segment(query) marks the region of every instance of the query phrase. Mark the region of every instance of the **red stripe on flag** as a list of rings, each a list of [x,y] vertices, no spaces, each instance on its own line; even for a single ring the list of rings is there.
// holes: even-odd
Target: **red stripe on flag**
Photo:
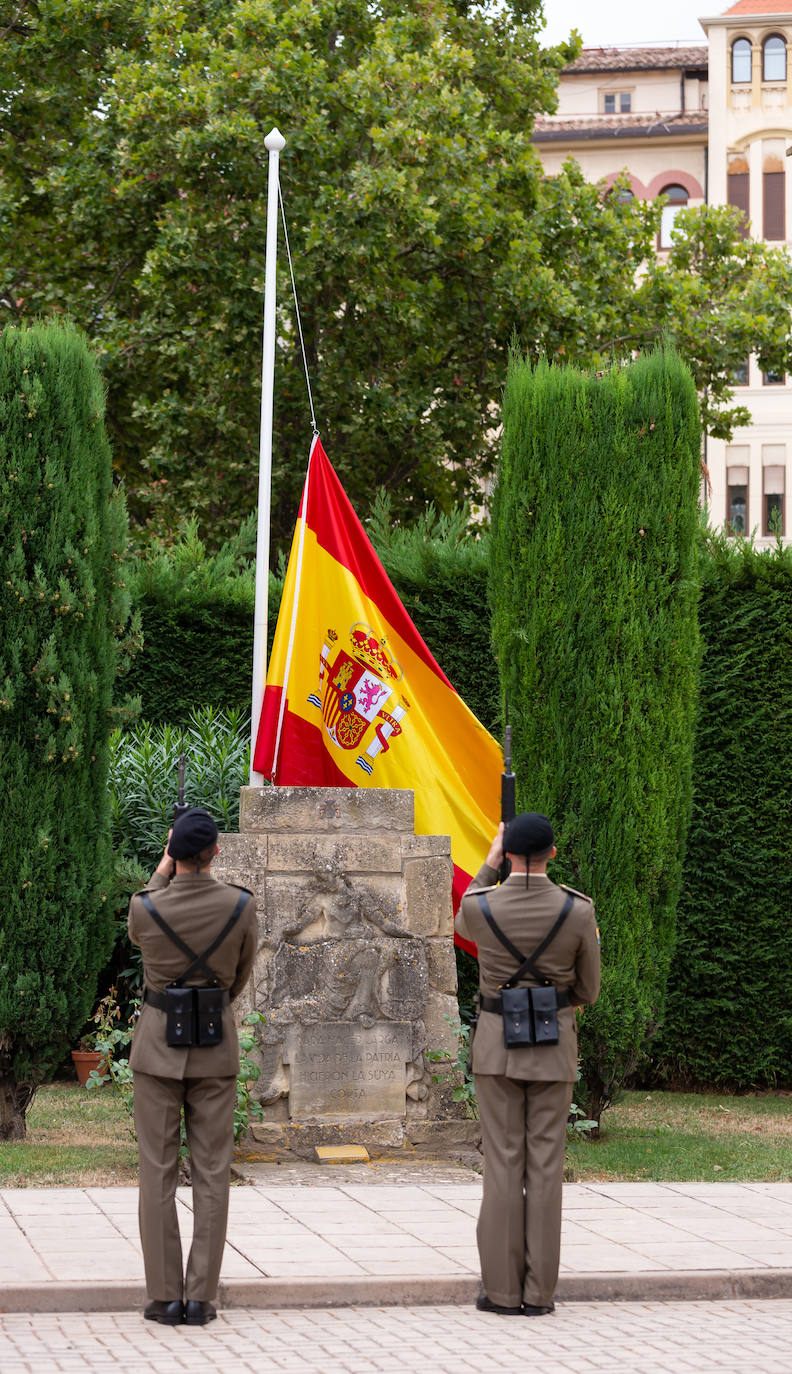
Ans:
[[[472,878],[454,863],[453,868],[452,899],[453,909],[455,916],[462,898]],[[477,959],[477,946],[473,943],[460,936],[454,930],[454,943]]]
[[[317,440],[312,453],[308,478],[309,484],[306,523],[313,530],[320,545],[355,577],[367,597],[374,602],[380,612],[408,646],[451,690],[455,691],[419,634],[398,597],[359,520],[319,440]]]
[[[283,718],[277,770],[271,775],[272,758],[264,755],[268,739],[274,741],[283,690],[279,685],[266,688],[254,757],[254,770],[270,776],[276,785],[352,787],[356,785],[338,768],[324,747],[322,731],[319,725],[314,726],[289,710],[287,705]]]

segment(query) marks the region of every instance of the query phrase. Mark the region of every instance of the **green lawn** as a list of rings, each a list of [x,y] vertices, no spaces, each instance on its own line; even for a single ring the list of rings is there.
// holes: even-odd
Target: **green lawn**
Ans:
[[[577,1181],[596,1180],[713,1181],[768,1181],[792,1179],[792,1094],[764,1094],[735,1097],[726,1095],[658,1092],[629,1092],[602,1116],[600,1139],[572,1141],[567,1152],[567,1176]]]
[[[116,1095],[109,1086],[90,1091],[77,1084],[55,1083],[38,1090],[27,1119],[27,1137],[24,1141],[0,1144],[0,1186],[80,1186],[130,1185],[137,1182],[137,1151],[129,1120]]]
[[[567,1176],[576,1180],[743,1181],[792,1180],[792,1094],[741,1096],[630,1092],[603,1116],[601,1139],[572,1141],[568,1147]],[[128,1185],[136,1182],[136,1147],[125,1111],[109,1086],[90,1092],[75,1084],[55,1083],[39,1090],[28,1116],[28,1135],[25,1141],[0,1145],[0,1186],[99,1186]]]

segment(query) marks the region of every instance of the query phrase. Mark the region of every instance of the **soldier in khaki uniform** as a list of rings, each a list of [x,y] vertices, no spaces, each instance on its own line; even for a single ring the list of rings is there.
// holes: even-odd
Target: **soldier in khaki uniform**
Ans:
[[[214,1308],[226,1231],[239,1048],[230,1002],[241,992],[251,973],[257,945],[256,901],[245,889],[213,879],[208,868],[217,852],[217,827],[207,812],[194,808],[176,820],[165,852],[146,889],[131,898],[128,920],[129,939],[141,948],[145,985],[144,1003],[133,1036],[130,1064],[133,1071],[135,1120],[139,1149],[139,1220],[149,1301],[144,1316],[160,1323],[201,1325],[217,1316]],[[191,954],[206,956],[184,978],[184,987],[213,986],[208,973],[215,974],[222,1029],[220,1043],[170,1046],[166,1039],[165,988],[178,983],[192,963]],[[175,1199],[182,1106],[190,1152],[194,1222],[193,1239],[184,1276]],[[160,917],[189,951],[179,947],[157,923]],[[210,949],[236,911],[236,920],[215,949]]]
[[[567,1120],[577,1073],[577,1036],[576,1007],[595,1002],[600,988],[600,950],[593,905],[587,897],[552,883],[545,867],[556,852],[551,822],[537,813],[524,813],[499,829],[485,861],[464,895],[456,923],[457,932],[478,946],[481,1004],[494,1003],[497,1009],[480,1011],[472,1052],[472,1065],[481,1121],[484,1156],[484,1188],[477,1233],[483,1288],[476,1305],[481,1310],[507,1315],[540,1316],[554,1311],[553,1296],[559,1268],[563,1164]],[[558,1043],[505,1048],[503,1017],[498,1007],[502,985],[516,973],[519,964],[495,935],[479,904],[476,894],[484,891],[492,916],[503,934],[527,957],[549,934],[571,894],[572,900],[562,926],[535,962],[540,972],[558,990]],[[500,886],[495,886],[504,851],[511,862],[511,873]],[[517,986],[537,986],[536,980],[527,974]]]

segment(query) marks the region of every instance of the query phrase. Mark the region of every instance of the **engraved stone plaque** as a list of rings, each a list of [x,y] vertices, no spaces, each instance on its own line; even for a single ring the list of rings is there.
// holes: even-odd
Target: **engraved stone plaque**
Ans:
[[[411,1025],[399,1022],[380,1022],[369,1028],[341,1021],[292,1026],[288,1032],[285,1058],[290,1064],[289,1114],[291,1118],[404,1116],[406,1109],[405,1065],[411,1056]]]

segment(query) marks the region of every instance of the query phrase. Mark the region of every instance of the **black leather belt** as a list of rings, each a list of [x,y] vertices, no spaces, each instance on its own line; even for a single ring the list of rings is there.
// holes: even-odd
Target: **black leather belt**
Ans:
[[[169,1001],[164,993],[160,993],[146,987],[144,991],[143,1000],[149,1003],[159,1009],[167,1012],[170,1008]],[[216,989],[221,995],[221,1002],[223,1007],[229,1005],[230,1001],[230,995],[229,990],[225,989],[224,990]]]
[[[492,997],[480,994],[479,999],[479,1010],[501,1014],[503,1009],[501,997]],[[569,990],[556,990],[558,1008],[566,1007],[571,1005]]]

